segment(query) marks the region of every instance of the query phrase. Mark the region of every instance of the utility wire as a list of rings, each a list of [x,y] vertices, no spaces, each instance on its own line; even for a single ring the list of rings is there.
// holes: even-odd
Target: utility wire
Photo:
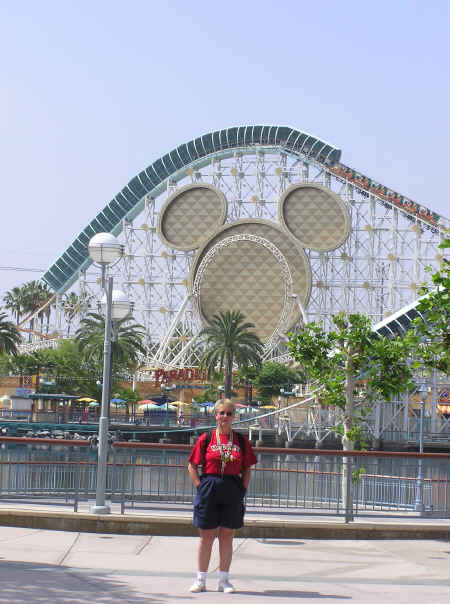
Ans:
[[[21,267],[1,266],[0,265],[0,270],[10,271],[31,272],[36,272],[41,273],[45,272],[44,269],[31,268]]]

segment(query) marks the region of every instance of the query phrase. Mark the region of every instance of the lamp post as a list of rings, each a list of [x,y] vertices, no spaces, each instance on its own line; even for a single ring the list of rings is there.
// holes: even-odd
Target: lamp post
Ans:
[[[102,288],[105,292],[101,302],[105,315],[104,358],[103,371],[101,416],[99,422],[99,432],[96,491],[96,503],[91,509],[91,513],[102,514],[108,514],[111,510],[105,503],[108,444],[109,412],[111,380],[111,357],[113,322],[125,318],[131,310],[131,306],[124,293],[119,290],[113,290],[113,279],[111,275],[106,282],[106,267],[116,262],[123,256],[124,248],[113,235],[106,233],[99,233],[90,240],[88,247],[89,255],[93,261],[101,266],[102,274]]]
[[[420,457],[418,461],[418,469],[416,481],[415,503],[414,508],[416,512],[423,512],[425,509],[423,498],[423,459]],[[418,390],[417,392],[420,397],[421,404],[420,408],[419,425],[419,454],[423,454],[424,444],[424,433],[425,399],[428,392],[425,390]]]
[[[176,389],[176,383],[171,386],[166,386],[165,384],[161,384],[161,389],[163,393],[163,405],[165,405],[165,409],[166,413],[165,414],[164,427],[168,428],[169,426],[169,416],[168,414],[169,412],[168,397],[166,393],[167,391],[171,391]],[[166,433],[165,436],[166,438]]]

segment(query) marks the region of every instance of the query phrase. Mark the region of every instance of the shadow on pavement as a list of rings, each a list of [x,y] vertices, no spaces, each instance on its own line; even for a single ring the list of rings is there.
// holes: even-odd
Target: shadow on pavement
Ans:
[[[48,564],[0,561],[0,602],[6,602],[10,604],[75,604],[79,602],[94,602],[98,604],[160,604],[165,600],[134,592],[130,586],[111,579],[96,571],[79,573],[75,570]]]
[[[280,590],[251,591],[245,591],[239,590],[236,595],[255,595],[263,597],[274,597],[297,598],[317,598],[340,599],[352,599],[352,596],[344,596],[338,595],[322,594],[318,592],[302,591]]]

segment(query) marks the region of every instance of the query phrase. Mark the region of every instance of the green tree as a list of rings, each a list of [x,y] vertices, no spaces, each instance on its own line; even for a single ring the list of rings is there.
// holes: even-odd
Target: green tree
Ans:
[[[49,349],[39,349],[27,355],[27,368],[28,372],[36,376],[36,390],[40,391],[40,381],[42,371],[51,372],[55,368],[56,364],[54,351]]]
[[[255,380],[255,384],[258,389],[258,394],[260,399],[265,402],[270,402],[273,396],[280,396],[280,389],[290,387],[297,383],[301,383],[306,382],[304,372],[286,365],[276,362],[268,362],[264,363]]]
[[[63,303],[63,311],[66,319],[67,325],[67,331],[66,335],[69,336],[73,320],[79,315],[86,311],[90,306],[91,297],[87,295],[79,295],[72,291],[64,296]]]
[[[8,355],[5,357],[5,370],[12,375],[19,375],[19,386],[22,387],[24,386],[24,376],[28,375],[29,359],[28,360],[29,355],[25,354],[19,354],[15,356]]]
[[[22,293],[22,313],[27,316],[23,319],[22,324],[29,319],[29,341],[31,341],[31,335],[35,328],[35,313],[50,300],[53,296],[45,283],[33,280],[24,284],[21,289]],[[51,307],[50,303],[46,308],[41,310],[38,315],[40,322],[41,333],[43,330],[43,324],[44,316],[47,316],[47,332]]]
[[[20,318],[22,314],[23,310],[24,297],[23,293],[23,289],[20,287],[15,287],[6,293],[3,298],[5,308],[11,312],[16,321],[16,324],[19,324]]]
[[[250,366],[248,367],[239,368],[236,374],[237,387],[244,387],[245,391],[245,402],[251,404],[253,399],[253,387],[254,383],[257,378],[259,370],[255,367]]]
[[[407,363],[411,348],[406,338],[397,337],[391,340],[373,333],[369,319],[361,314],[351,314],[347,317],[343,312],[333,316],[333,320],[336,330],[326,333],[321,324],[309,323],[298,332],[289,336],[288,348],[294,359],[301,363],[310,379],[319,381],[321,403],[342,409],[342,420],[336,430],[341,434],[344,451],[353,449],[355,441],[362,438],[362,430],[366,415],[374,401],[381,400],[389,401],[397,394],[411,388],[412,373]]]
[[[317,380],[320,385],[320,397],[323,404],[340,408],[342,412],[342,420],[335,428],[341,436],[344,451],[352,450],[357,439],[364,443],[363,428],[365,418],[374,401],[381,399],[388,401],[396,394],[410,389],[412,373],[407,363],[410,350],[410,346],[406,338],[387,339],[372,332],[370,321],[365,315],[340,313],[332,317],[336,330],[326,333],[321,324],[309,323],[289,338],[288,348],[294,359],[301,363],[311,380]],[[352,509],[352,492],[347,490],[351,475],[351,460],[344,456],[342,475],[342,501],[345,509]]]
[[[128,387],[124,387],[117,386],[113,391],[114,393],[113,397],[122,399],[126,401],[129,405],[136,404],[141,398],[140,394],[136,391]]]
[[[0,311],[0,353],[4,353],[15,356],[18,352],[18,348],[17,348],[21,341],[20,335],[16,327],[13,322],[9,321],[6,313]]]
[[[413,328],[409,335],[411,343],[414,348],[414,367],[424,366],[429,370],[437,369],[448,376],[450,372],[450,261],[444,258],[440,269],[432,275],[432,282],[435,288],[424,286],[421,293],[424,295],[416,308],[426,320],[419,317],[414,320]],[[450,238],[447,237],[439,247],[445,249],[450,248]]]
[[[239,311],[226,311],[214,314],[210,326],[204,328],[200,333],[200,337],[204,336],[206,340],[206,349],[200,360],[200,368],[207,371],[208,377],[218,370],[224,370],[224,393],[226,398],[230,398],[232,394],[232,374],[234,362],[239,367],[248,367],[249,365],[260,366],[263,352],[263,344],[257,335],[252,331],[255,327],[253,323],[245,322],[245,316]]]
[[[85,360],[76,342],[72,339],[62,339],[55,349],[45,351],[49,356],[46,365],[48,372],[55,382],[55,388],[57,392],[64,392],[74,394],[87,395],[98,399],[98,393],[101,392],[101,387],[96,383],[101,381],[102,373],[102,367],[100,362],[89,362]]]
[[[142,339],[144,336],[144,329],[142,325],[135,323],[130,323],[130,316],[114,322],[115,326],[114,330],[116,334],[112,342],[113,372],[118,372],[122,370],[133,371],[137,368],[139,361],[139,354],[146,355],[146,350],[142,343]],[[103,359],[104,347],[105,318],[102,315],[95,313],[89,313],[81,322],[79,327],[75,335],[75,339],[84,358],[88,362],[100,363]]]
[[[195,395],[195,402],[197,403],[210,402],[214,402],[220,398],[220,392],[217,385],[213,383],[206,383],[204,389],[202,389],[200,393]]]

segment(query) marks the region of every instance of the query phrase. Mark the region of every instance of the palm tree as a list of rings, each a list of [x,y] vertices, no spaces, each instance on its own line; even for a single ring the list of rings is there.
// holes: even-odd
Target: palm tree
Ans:
[[[141,341],[144,335],[144,327],[136,323],[130,323],[131,315],[129,315],[123,319],[114,322],[114,328],[115,336],[112,342],[112,356],[114,365],[118,368],[134,369],[137,366],[139,358],[139,353],[146,355],[146,350]],[[80,326],[75,334],[75,339],[86,361],[91,362],[99,362],[103,359],[104,347],[105,320],[103,316],[97,313],[90,313],[80,322]]]
[[[41,375],[43,369],[47,371],[47,372],[55,367],[56,364],[54,359],[55,355],[53,350],[43,349],[41,350],[37,350],[33,352],[28,355],[28,369],[36,378],[36,391],[39,392]]]
[[[40,331],[43,333],[43,324],[44,316],[46,319],[46,333],[48,334],[49,329],[49,325],[52,307],[51,300],[55,295],[51,292],[46,283],[41,282],[39,285],[39,299],[40,307],[46,306],[44,307],[39,314],[41,325]]]
[[[3,298],[4,303],[6,309],[10,311],[16,320],[16,324],[18,324],[23,311],[23,305],[24,299],[23,292],[22,288],[18,287],[14,287],[11,291],[6,292]]]
[[[18,352],[17,348],[21,341],[20,335],[16,327],[13,322],[9,321],[6,313],[0,311],[0,353],[10,354],[16,356]]]
[[[10,356],[8,359],[9,363],[8,363],[10,371],[14,375],[19,375],[19,386],[22,387],[24,386],[24,376],[28,375],[29,359],[29,354],[19,354],[15,356]]]
[[[64,296],[63,307],[63,311],[66,318],[67,324],[67,336],[71,335],[70,334],[71,326],[73,321],[76,316],[84,312],[89,308],[90,304],[90,299],[91,297],[85,294],[78,295],[72,291]]]
[[[29,336],[29,341],[31,341],[32,332],[34,331],[35,320],[33,314],[41,307],[41,285],[37,280],[33,280],[22,285],[23,305],[23,313],[28,315],[22,323],[29,319],[30,321],[29,327],[30,331]]]
[[[199,335],[206,337],[206,344],[207,348],[200,361],[200,368],[207,370],[209,376],[218,370],[224,369],[224,393],[226,398],[230,398],[232,393],[232,372],[234,362],[240,367],[247,367],[251,365],[258,367],[261,365],[261,359],[263,351],[263,344],[257,335],[251,331],[255,327],[253,323],[245,322],[245,316],[239,311],[225,311],[214,315],[210,325],[202,330]]]

